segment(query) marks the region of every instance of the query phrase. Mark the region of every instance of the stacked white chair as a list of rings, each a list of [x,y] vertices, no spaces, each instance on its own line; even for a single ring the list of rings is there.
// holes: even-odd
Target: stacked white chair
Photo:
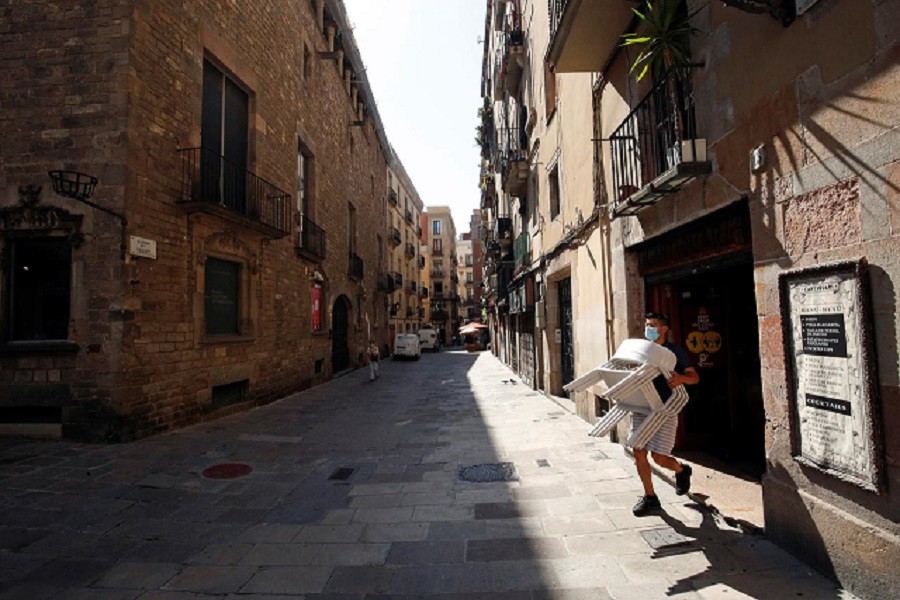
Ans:
[[[665,403],[661,398],[652,382],[659,374],[667,378],[673,373],[676,363],[675,354],[661,345],[640,339],[630,339],[623,342],[611,359],[564,386],[564,390],[571,392],[583,391],[603,381],[608,388],[601,395],[613,403],[612,407],[588,434],[597,437],[606,435],[619,421],[631,412],[647,415],[642,424],[625,441],[626,446],[640,448],[646,446],[670,415],[679,413],[688,402],[688,395],[683,385],[677,386]]]

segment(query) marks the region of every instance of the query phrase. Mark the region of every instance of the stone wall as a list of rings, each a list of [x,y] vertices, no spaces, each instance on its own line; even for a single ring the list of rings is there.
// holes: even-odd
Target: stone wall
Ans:
[[[12,27],[33,30],[0,65],[31,84],[4,90],[4,106],[16,106],[16,121],[3,121],[4,140],[19,151],[4,151],[2,198],[9,205],[18,184],[37,183],[46,168],[67,165],[99,176],[96,199],[127,213],[127,233],[157,241],[157,259],[118,257],[119,227],[115,220],[81,206],[66,204],[68,210],[84,214],[85,239],[75,258],[72,340],[81,346],[76,355],[57,360],[71,362],[70,375],[58,374],[85,413],[70,419],[70,436],[126,439],[168,429],[277,398],[331,377],[331,307],[340,295],[350,302],[349,351],[355,366],[370,334],[387,342],[387,317],[384,296],[376,291],[377,235],[385,229],[385,149],[370,110],[362,125],[338,56],[331,54],[315,3],[303,0],[224,4],[214,0],[134,2],[123,8],[120,3],[99,3],[66,14],[50,2],[34,2],[21,14],[17,6]],[[298,143],[313,153],[311,218],[326,231],[326,258],[319,264],[296,255],[297,231],[278,239],[242,223],[202,212],[189,214],[177,204],[182,184],[182,148],[199,147],[203,58],[212,60],[250,95],[249,171],[296,197]],[[206,337],[203,316],[204,265],[208,256],[228,258],[242,264],[241,335],[227,340]],[[247,380],[245,402],[216,411],[211,408],[211,387]],[[349,278],[349,203],[357,212],[356,253],[364,259],[364,278],[359,283]],[[311,332],[311,287],[314,279],[323,283],[327,308],[323,333]],[[20,357],[14,365],[52,365],[42,358]],[[46,13],[47,28],[35,27],[38,15]],[[27,375],[13,374],[23,384]]]

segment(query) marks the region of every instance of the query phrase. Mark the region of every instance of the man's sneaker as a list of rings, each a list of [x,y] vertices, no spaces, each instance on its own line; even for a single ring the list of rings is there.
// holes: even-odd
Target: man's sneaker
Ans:
[[[636,516],[643,516],[662,509],[660,502],[657,496],[653,495],[643,495],[633,509],[633,514]]]
[[[676,492],[677,495],[683,495],[687,494],[691,486],[691,482],[692,468],[688,465],[682,464],[682,471],[675,474]]]

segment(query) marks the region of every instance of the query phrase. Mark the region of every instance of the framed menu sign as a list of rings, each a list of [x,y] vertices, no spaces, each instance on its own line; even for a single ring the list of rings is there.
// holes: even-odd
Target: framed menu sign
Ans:
[[[872,332],[867,262],[861,259],[785,272],[780,275],[780,294],[792,427],[792,451],[798,461],[877,493],[883,490],[883,454],[877,380]]]

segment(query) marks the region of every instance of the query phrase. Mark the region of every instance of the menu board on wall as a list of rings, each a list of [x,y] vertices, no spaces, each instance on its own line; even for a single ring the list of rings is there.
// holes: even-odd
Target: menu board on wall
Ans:
[[[862,259],[783,273],[780,279],[781,304],[791,405],[793,451],[796,460],[873,491],[882,490],[882,449],[869,303],[866,262]]]

